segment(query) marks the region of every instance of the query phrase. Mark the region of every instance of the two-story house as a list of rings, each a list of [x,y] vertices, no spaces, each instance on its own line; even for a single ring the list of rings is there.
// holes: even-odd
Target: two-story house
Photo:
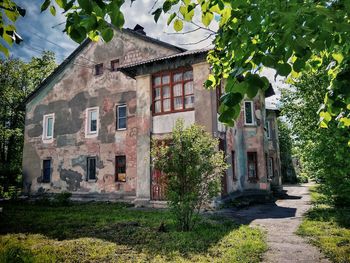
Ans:
[[[110,43],[85,41],[27,98],[26,107],[25,137],[23,155],[23,175],[25,191],[33,193],[43,192],[56,193],[63,191],[72,192],[73,197],[81,199],[85,198],[101,200],[124,200],[146,205],[155,200],[164,200],[164,189],[158,182],[158,178],[161,174],[152,170],[150,155],[151,138],[161,139],[171,132],[176,120],[181,117],[187,125],[194,123],[204,126],[207,131],[220,139],[220,148],[225,151],[230,167],[222,181],[222,194],[255,190],[269,191],[273,187],[277,188],[281,185],[276,118],[276,112],[265,108],[265,98],[273,94],[272,86],[265,93],[261,92],[253,99],[244,101],[240,117],[234,127],[228,128],[218,122],[217,106],[220,92],[207,90],[202,86],[210,71],[209,65],[205,60],[208,50],[199,50],[189,51],[146,36],[142,27],[137,25],[134,29],[116,30],[114,39]]]

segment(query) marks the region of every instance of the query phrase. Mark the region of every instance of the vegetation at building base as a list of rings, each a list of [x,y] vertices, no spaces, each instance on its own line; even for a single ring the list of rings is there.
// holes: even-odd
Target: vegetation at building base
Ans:
[[[183,231],[188,231],[192,229],[195,224],[201,208],[211,202],[213,198],[219,196],[221,178],[227,167],[224,157],[224,153],[218,149],[219,144],[218,139],[214,138],[200,126],[193,124],[185,129],[183,120],[177,120],[172,133],[161,142],[153,140],[151,153],[153,166],[164,173],[164,178],[166,186],[166,197],[170,210],[174,215],[177,220],[178,224]]]
[[[298,234],[309,238],[310,242],[319,247],[328,258],[334,262],[339,263],[343,263],[350,262],[350,208],[335,208],[332,204],[328,202],[328,198],[323,193],[322,186],[318,185],[318,186],[311,188],[311,195],[314,206],[307,214],[297,232]]]
[[[340,207],[350,206],[350,149],[347,144],[350,137],[350,131],[347,127],[331,122],[328,124],[328,128],[319,128],[319,118],[317,112],[324,101],[324,94],[328,89],[327,72],[330,69],[325,67],[320,70],[308,74],[304,74],[300,81],[294,83],[294,87],[283,92],[281,101],[282,103],[282,114],[286,116],[291,125],[295,143],[294,145],[296,154],[300,160],[302,169],[301,172],[314,179],[322,185],[322,189],[325,195],[335,206]]]
[[[18,59],[11,58],[4,60],[0,60],[0,198],[4,197],[9,198],[17,196],[18,188],[22,187],[21,179],[22,163],[22,154],[24,125],[25,117],[25,107],[23,103],[24,99],[53,71],[56,66],[54,53],[50,52],[44,52],[41,57],[33,57],[29,62],[25,62]]]
[[[243,225],[239,225],[230,220],[212,216],[203,216],[191,232],[178,231],[175,217],[168,210],[135,209],[119,203],[73,203],[68,206],[45,205],[26,202],[13,202],[11,203],[2,203],[3,211],[0,215],[0,262],[13,262],[14,258],[21,259],[25,262],[243,262],[260,262],[262,255],[267,249],[264,238],[264,234],[258,229]]]

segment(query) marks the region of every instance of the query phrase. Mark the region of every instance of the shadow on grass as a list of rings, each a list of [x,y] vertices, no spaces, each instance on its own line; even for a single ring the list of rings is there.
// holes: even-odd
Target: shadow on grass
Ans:
[[[19,233],[41,234],[50,238],[61,240],[68,240],[86,237],[96,238],[115,243],[118,245],[126,245],[138,251],[147,251],[147,253],[161,254],[165,255],[178,252],[185,256],[190,253],[200,253],[207,252],[209,248],[216,244],[225,236],[234,229],[238,229],[239,225],[229,220],[225,220],[213,217],[200,221],[194,229],[190,232],[181,232],[177,231],[174,220],[169,212],[162,210],[154,210],[144,211],[128,209],[124,204],[102,203],[74,204],[70,206],[60,207],[54,207],[47,205],[42,205],[14,202],[16,203],[2,203],[3,211],[0,215],[0,234]],[[165,232],[160,232],[159,228],[162,222],[165,224]]]

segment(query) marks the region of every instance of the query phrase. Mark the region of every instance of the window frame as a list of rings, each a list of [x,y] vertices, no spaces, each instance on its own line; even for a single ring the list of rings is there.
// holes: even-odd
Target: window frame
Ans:
[[[116,156],[115,157],[115,182],[120,182],[124,183],[126,182],[127,172],[127,168],[126,155],[118,155]],[[124,160],[125,178],[124,180],[120,180],[118,174],[118,168],[123,166],[118,166],[119,162],[118,163],[118,159],[122,159],[120,158],[124,158]]]
[[[111,71],[118,71],[116,69],[118,68],[114,66],[117,64],[119,65],[120,61],[119,57],[118,59],[114,59],[110,61],[111,67]]]
[[[273,157],[269,157],[268,160],[268,174],[269,178],[275,177],[274,176],[274,159]],[[271,171],[270,169],[271,167]]]
[[[87,156],[86,161],[87,168],[86,171],[86,181],[96,181],[97,179],[97,157],[95,156]],[[88,161],[93,160],[95,161],[95,169],[94,169],[95,171],[94,178],[91,179],[90,176],[90,165],[89,167],[90,162]]]
[[[104,68],[103,63],[97,63],[99,64],[95,64],[94,68],[95,72],[95,76],[99,76],[103,75],[104,71]]]
[[[116,106],[116,130],[118,131],[127,130],[127,125],[128,127],[127,123],[128,117],[127,108],[128,110],[127,104],[121,104]],[[120,118],[119,109],[123,107],[125,107],[125,117],[121,117],[124,118],[125,118],[125,128],[120,128],[119,126],[120,120],[119,122]]]
[[[194,96],[194,86],[193,69],[190,67],[182,67],[174,70],[161,71],[152,75],[151,80],[152,104],[152,114],[153,116],[169,114],[173,113],[190,111],[194,110],[194,106],[189,108],[185,108],[185,98]],[[179,73],[183,74],[188,71],[192,71],[192,78],[184,81],[184,77],[182,74],[182,81],[173,82],[173,76]],[[178,84],[182,84],[182,96],[174,96],[174,86]],[[183,98],[182,99],[182,109],[174,109],[174,99],[179,97]],[[193,89],[193,93],[185,95],[185,84],[192,81]],[[163,86],[170,86],[170,97],[163,99]],[[163,101],[166,99],[170,99],[170,111],[163,111]],[[160,112],[155,113],[155,102],[161,101]],[[155,89],[160,87],[160,98],[155,101]],[[162,83],[162,77],[168,75],[170,79],[169,83],[165,84]],[[161,77],[161,82],[158,86],[154,84],[154,79],[158,77]]]
[[[86,109],[86,113],[85,120],[86,118],[85,133],[86,137],[94,137],[98,136],[99,126],[99,107],[91,107]],[[90,112],[94,112],[92,111],[96,111],[96,131],[91,131],[91,125]]]
[[[266,123],[266,135],[267,139],[271,139],[271,124],[269,119],[267,119],[265,123]]]
[[[54,137],[54,129],[55,117],[55,113],[51,113],[43,116],[43,127],[42,140],[47,143],[52,142]],[[51,136],[47,136],[48,128],[48,119],[51,118],[52,118],[52,123],[51,134],[52,132]]]
[[[254,109],[254,102],[250,100],[245,100],[244,103],[244,124],[248,126],[255,126]],[[250,103],[251,113],[252,123],[247,123],[247,118],[246,107],[246,103]]]
[[[51,158],[47,158],[42,160],[42,183],[51,183],[52,175],[52,160]],[[49,170],[49,176],[48,180],[45,180],[45,167],[44,163],[47,161],[51,162],[50,163]]]
[[[258,180],[259,176],[258,178],[258,155],[256,151],[248,151],[247,154],[247,174],[248,180],[253,181],[254,181]],[[253,177],[250,176],[249,169],[250,160],[249,157],[250,154],[253,154],[254,158],[253,159],[255,167],[255,176]]]
[[[231,161],[232,177],[233,181],[237,181],[235,169],[236,165],[235,158],[235,151],[231,151]]]

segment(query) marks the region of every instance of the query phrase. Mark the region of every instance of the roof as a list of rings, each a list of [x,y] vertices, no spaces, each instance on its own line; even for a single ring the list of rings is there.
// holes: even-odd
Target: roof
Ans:
[[[68,64],[92,41],[88,37],[57,67],[56,68],[49,76],[40,83],[36,89],[27,96],[23,102],[23,104],[26,104],[39,92],[59,74],[63,71]],[[154,43],[179,52],[184,52],[187,50],[180,47],[178,47],[154,38],[148,36],[135,31],[129,28],[128,28],[120,30],[124,33],[132,34],[132,35],[137,37],[148,42]]]

